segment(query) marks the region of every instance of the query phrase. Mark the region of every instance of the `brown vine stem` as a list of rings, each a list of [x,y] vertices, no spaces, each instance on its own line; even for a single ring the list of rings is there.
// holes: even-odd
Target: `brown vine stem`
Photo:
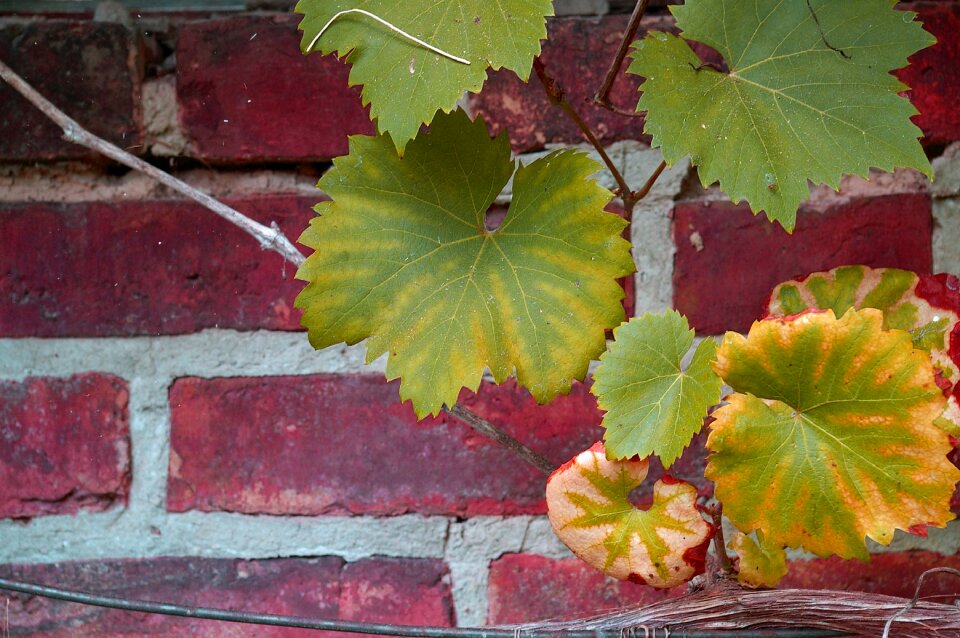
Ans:
[[[532,450],[495,426],[459,404],[449,408],[445,406],[443,410],[478,431],[515,453],[532,466],[549,475],[554,471],[555,467],[550,461],[540,454]]]
[[[50,102],[4,63],[0,60],[0,77],[62,129],[64,139],[102,154],[130,168],[146,174],[171,189],[201,204],[216,214],[245,231],[259,242],[261,248],[275,251],[298,267],[306,258],[284,235],[274,221],[269,227],[259,223],[201,191],[91,133]]]
[[[610,102],[609,95],[619,73],[632,41],[636,36],[643,16],[649,4],[649,0],[638,0],[635,8],[623,36],[619,47],[614,59],[611,64],[601,85],[594,97],[594,102],[605,108],[624,115],[636,116],[636,114],[622,111]]]
[[[282,232],[274,222],[268,227],[253,220],[209,195],[156,167],[136,157],[88,131],[54,105],[0,59],[0,77],[62,129],[64,139],[100,153],[134,170],[144,173],[173,190],[197,202],[254,237],[263,249],[269,249],[278,253],[285,259],[298,267],[305,261],[305,257]],[[461,406],[455,406],[453,414],[458,418],[488,437],[499,443],[548,474],[553,470],[552,465],[544,458],[497,428]]]
[[[722,520],[722,504],[718,502],[704,509],[712,517],[712,523],[715,529],[713,540],[714,550],[717,556],[721,573],[728,575],[733,572],[733,567],[726,549],[726,544],[723,531]]]

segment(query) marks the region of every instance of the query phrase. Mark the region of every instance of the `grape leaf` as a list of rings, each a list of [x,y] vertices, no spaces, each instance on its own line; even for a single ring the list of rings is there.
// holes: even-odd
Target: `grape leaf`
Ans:
[[[694,486],[667,476],[655,483],[652,505],[646,511],[636,508],[628,499],[630,492],[642,483],[648,472],[648,461],[644,459],[617,461],[607,459],[603,444],[599,442],[553,472],[547,482],[546,495],[549,519],[556,534],[576,555],[595,568],[615,578],[640,582],[659,588],[669,588],[680,584],[703,572],[706,549],[714,529],[701,516],[696,507],[697,491]]]
[[[486,77],[486,69],[505,67],[514,71],[525,81],[529,76],[533,57],[540,53],[540,41],[547,37],[545,19],[553,13],[551,0],[448,0],[444,2],[428,0],[299,0],[295,10],[305,16],[298,27],[304,32],[301,47],[305,52],[326,24],[339,12],[359,9],[373,14],[400,29],[445,52],[469,61],[468,65],[437,54],[399,34],[369,16],[354,12],[337,18],[310,49],[345,56],[352,66],[349,79],[351,85],[363,85],[362,96],[365,104],[369,103],[380,132],[389,133],[401,153],[409,141],[415,137],[421,125],[430,123],[438,109],[448,113],[453,110],[465,91],[479,92]]]
[[[694,335],[685,318],[674,310],[660,315],[646,314],[614,329],[614,341],[609,350],[601,356],[601,365],[595,370],[592,391],[597,397],[599,407],[606,411],[601,425],[606,429],[604,439],[608,454],[617,459],[655,454],[660,457],[665,468],[669,468],[700,429],[709,407],[717,403],[720,393],[721,381],[709,366],[715,357],[716,343],[708,338],[699,345],[687,370],[681,371],[681,360],[691,347]]]
[[[875,308],[883,312],[885,329],[893,328],[908,331],[911,335],[914,347],[929,352],[933,363],[938,372],[938,382],[948,400],[947,408],[937,423],[955,436],[960,435],[960,302],[960,280],[950,275],[919,275],[910,271],[888,268],[876,269],[860,265],[839,267],[828,271],[812,273],[803,278],[783,282],[774,288],[768,301],[768,313],[774,316],[797,314],[810,308],[831,309],[838,317],[849,309]]]
[[[909,334],[898,330],[882,331],[882,314],[875,309],[851,310],[838,320],[830,310],[754,323],[747,337],[727,332],[718,353],[715,369],[736,392],[716,411],[707,444],[711,451],[705,475],[716,483],[716,497],[724,503],[724,513],[741,531],[761,530],[769,543],[803,548],[818,555],[868,558],[864,537],[889,545],[895,530],[920,525],[944,526],[952,517],[949,502],[960,473],[945,457],[951,448],[947,434],[932,424],[945,405],[927,354],[913,348]]]
[[[455,403],[462,386],[475,390],[487,365],[498,383],[514,373],[541,403],[569,390],[572,380],[584,378],[590,360],[605,350],[604,331],[623,321],[622,290],[615,279],[634,271],[628,242],[620,237],[626,221],[602,210],[612,195],[590,178],[601,166],[579,151],[557,151],[515,171],[512,204],[503,222],[495,231],[485,228],[485,213],[514,171],[508,138],[503,134],[491,141],[483,120],[472,121],[461,111],[437,117],[428,133],[417,136],[400,159],[389,137],[351,136],[349,156],[338,158],[318,186],[334,200],[316,205],[318,214],[299,240],[315,250],[296,275],[309,283],[297,298],[296,306],[305,310],[302,321],[316,349],[343,342],[354,344],[366,338],[368,363],[388,351],[387,377],[401,379],[400,397],[412,400],[418,418]]]
[[[757,540],[740,532],[735,532],[727,547],[738,553],[739,561],[738,581],[750,587],[775,587],[781,578],[787,573],[786,554],[782,546],[766,542],[762,532],[756,531]]]
[[[837,188],[844,172],[867,177],[870,168],[914,167],[932,177],[931,167],[917,139],[921,131],[908,120],[918,112],[899,93],[908,88],[888,72],[906,65],[908,56],[936,41],[913,20],[915,14],[893,10],[893,0],[794,0],[786,3],[781,0],[688,0],[684,5],[671,7],[683,37],[654,31],[636,45],[629,71],[645,77],[637,110],[647,112],[645,128],[670,165],[689,154],[704,186],[716,182],[736,203],[745,198],[754,212],[765,211],[768,218],[792,232],[799,203],[808,197],[808,180]],[[688,44],[689,40],[709,45],[719,52],[730,69],[727,73],[704,65]]]

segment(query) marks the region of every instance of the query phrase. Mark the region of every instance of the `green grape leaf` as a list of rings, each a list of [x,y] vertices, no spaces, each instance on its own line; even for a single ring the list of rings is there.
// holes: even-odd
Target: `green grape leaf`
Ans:
[[[817,555],[868,558],[864,537],[889,545],[895,530],[921,525],[942,526],[953,517],[949,502],[960,473],[946,457],[951,448],[947,434],[933,424],[945,404],[927,354],[914,348],[907,332],[882,330],[882,314],[875,309],[851,310],[838,320],[830,310],[755,322],[747,337],[727,332],[717,355],[716,371],[735,391],[715,413],[707,445],[711,452],[705,475],[716,483],[716,494],[731,522],[743,531],[761,530],[769,543],[805,549]]]
[[[696,507],[697,491],[694,486],[667,476],[655,483],[652,505],[646,510],[638,509],[629,500],[629,493],[642,483],[648,472],[647,459],[608,460],[603,444],[599,442],[556,470],[548,479],[546,493],[549,520],[559,539],[588,564],[614,578],[644,583],[659,588],[668,588],[684,583],[703,571],[706,550],[714,530],[701,516]]]
[[[781,578],[787,573],[786,554],[782,546],[765,542],[762,532],[756,531],[757,540],[740,532],[735,532],[727,547],[736,552],[739,558],[739,569],[737,577],[739,582],[753,588],[765,587],[774,588]]]
[[[910,271],[888,268],[873,268],[853,264],[810,274],[805,277],[781,283],[772,292],[766,309],[772,317],[797,314],[808,309],[830,309],[839,317],[849,309],[874,308],[883,311],[884,328],[905,330],[911,334],[914,347],[929,352],[938,376],[938,382],[948,400],[947,407],[937,423],[955,436],[960,435],[960,354],[960,280],[950,275],[919,275]]]
[[[683,5],[671,7],[683,37],[654,31],[636,45],[629,71],[646,78],[637,110],[647,112],[645,128],[670,165],[689,154],[705,187],[715,181],[736,203],[745,198],[754,212],[765,211],[768,218],[792,232],[799,203],[808,197],[808,180],[837,188],[844,172],[867,177],[870,168],[914,167],[932,177],[932,169],[918,141],[921,131],[908,120],[918,112],[900,93],[908,88],[888,72],[907,65],[907,56],[936,42],[913,18],[915,14],[893,10],[894,0],[795,0],[791,1],[689,0]],[[722,55],[729,73],[704,65],[688,44],[689,40],[709,45]]]
[[[547,35],[545,25],[546,17],[553,14],[551,0],[449,0],[442,2],[429,0],[299,0],[295,10],[304,16],[299,26],[303,33],[301,47],[305,53],[318,49],[325,54],[335,52],[352,65],[349,78],[351,85],[361,85],[364,104],[369,103],[380,132],[389,133],[401,153],[423,124],[430,124],[437,110],[450,113],[466,91],[479,92],[486,78],[487,68],[498,69],[502,67],[514,70],[525,82],[529,76],[533,57],[540,53],[540,43]],[[436,53],[356,10],[365,11],[440,50],[470,62],[465,64]],[[317,40],[319,32],[339,12],[352,11],[335,19]]]
[[[601,167],[582,153],[569,150],[555,152],[515,171],[511,208],[496,230],[485,228],[486,212],[515,170],[505,134],[491,140],[483,120],[472,121],[461,111],[437,117],[430,130],[412,141],[402,159],[388,137],[351,136],[349,156],[339,157],[318,185],[333,200],[316,205],[318,214],[299,240],[315,250],[296,275],[309,283],[296,300],[311,342],[317,348],[366,340],[368,362],[388,352],[387,377],[401,379],[400,397],[412,400],[418,418],[455,403],[461,386],[476,390],[486,365],[498,383],[513,374],[542,403],[570,390],[572,380],[584,378],[590,361],[605,350],[604,331],[623,322],[622,289],[615,280],[633,271],[629,243],[620,237],[626,221],[603,210],[612,195],[591,178]]]
[[[717,403],[720,395],[721,381],[711,368],[717,344],[708,338],[699,345],[687,370],[681,370],[681,361],[693,343],[694,335],[685,318],[675,311],[668,311],[661,315],[646,314],[614,329],[614,341],[609,350],[601,356],[601,365],[595,370],[592,391],[597,397],[599,407],[606,411],[602,423],[607,453],[616,459],[655,454],[660,457],[665,468],[669,468],[700,429],[709,407]]]

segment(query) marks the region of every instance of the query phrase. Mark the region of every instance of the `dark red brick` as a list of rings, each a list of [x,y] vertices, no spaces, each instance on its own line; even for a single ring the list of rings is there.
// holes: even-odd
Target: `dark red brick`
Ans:
[[[608,66],[615,54],[630,16],[616,15],[598,19],[584,18],[559,18],[548,21],[549,38],[543,45],[542,59],[548,71],[565,89],[567,97],[602,142],[607,143],[622,139],[649,139],[643,136],[643,120],[615,114],[592,103],[592,98],[602,83]],[[549,143],[582,143],[584,139],[578,128],[556,107],[551,105],[539,80],[533,73],[528,84],[523,83],[512,71],[502,70],[490,74],[482,92],[468,97],[471,109],[486,120],[495,131],[508,130],[515,149],[521,151],[538,149]],[[635,109],[639,97],[637,90],[640,80],[636,76],[623,74],[619,76],[611,96],[613,103],[628,110]],[[643,28],[667,29],[673,22],[658,18],[644,21]]]
[[[122,560],[0,567],[0,575],[101,594],[190,605],[306,617],[316,619],[338,619],[448,626],[452,624],[452,605],[444,563],[433,560],[370,559],[345,566],[339,557],[247,561],[189,558]],[[14,594],[10,596],[9,625],[12,635],[50,638],[84,636],[108,638],[124,636],[229,637],[285,638],[321,636],[331,638],[345,634],[191,619],[101,609]],[[356,601],[357,594],[368,596],[365,602]],[[359,612],[371,616],[354,617]]]
[[[141,74],[138,57],[129,31],[121,25],[86,21],[36,21],[27,23],[12,23],[0,28],[0,58],[53,103],[94,133],[135,153],[143,148],[142,116],[140,104]],[[62,130],[5,83],[0,83],[0,160],[25,160],[97,157],[95,153],[62,139]]]
[[[567,619],[587,616],[619,607],[637,604],[649,604],[681,595],[686,591],[684,586],[662,591],[645,585],[611,579],[576,558],[557,560],[533,555],[507,554],[491,563],[488,588],[489,600],[488,624],[522,623],[550,619]]]
[[[911,193],[855,199],[819,210],[811,206],[801,207],[795,231],[791,236],[761,215],[754,217],[745,204],[737,206],[725,201],[689,201],[677,203],[673,212],[673,236],[677,251],[674,272],[674,305],[700,333],[719,334],[726,330],[744,331],[763,314],[764,303],[772,287],[786,279],[846,264],[863,264],[875,267],[895,267],[924,272],[930,271],[932,261],[931,244],[932,223],[930,198],[927,194]]]
[[[130,449],[127,404],[128,392],[125,382],[112,376],[99,374],[85,374],[66,378],[29,378],[22,382],[0,381],[0,479],[0,518],[24,518],[52,514],[70,514],[81,510],[104,511],[117,504],[125,504],[129,493],[130,473]]]
[[[181,122],[197,156],[207,161],[226,162],[322,160],[347,153],[347,135],[374,131],[368,112],[362,107],[359,89],[347,87],[348,67],[334,58],[316,53],[306,56],[300,54],[296,15],[277,16],[243,16],[187,24],[180,30],[177,51],[177,78]]]
[[[145,334],[181,334],[211,328],[296,330],[299,326],[299,314],[292,311],[293,301],[302,286],[293,280],[294,269],[273,252],[261,250],[255,239],[199,206],[181,200],[120,203],[44,204],[0,204],[0,285],[4,309],[0,316],[0,337],[123,336]],[[289,237],[297,237],[313,214],[310,209],[315,198],[276,196],[228,202],[266,225],[275,219]]]
[[[379,374],[213,379],[180,379],[171,389],[172,430],[168,509],[285,514],[490,514],[544,513],[544,476],[454,418],[446,416],[417,423],[409,404],[400,404],[397,383],[386,383]],[[596,402],[584,386],[578,384],[571,395],[546,406],[537,406],[528,393],[510,382],[500,387],[485,383],[475,398],[463,393],[464,404],[559,464],[596,441],[600,435]]]
[[[936,44],[912,56],[910,66],[897,72],[898,77],[913,89],[909,97],[920,113],[914,120],[924,133],[923,143],[929,145],[942,145],[960,139],[960,110],[956,107],[960,100],[960,4],[953,2],[914,2],[903,8],[918,12],[923,27],[937,38]]]
[[[925,550],[874,554],[867,563],[854,560],[843,560],[836,557],[791,561],[788,574],[779,583],[779,588],[830,589],[866,592],[912,598],[920,575],[927,570],[937,567],[960,569],[960,556],[946,556]],[[927,576],[921,592],[923,596],[944,596],[936,600],[949,603],[952,599],[960,597],[960,588],[957,577],[949,574]]]

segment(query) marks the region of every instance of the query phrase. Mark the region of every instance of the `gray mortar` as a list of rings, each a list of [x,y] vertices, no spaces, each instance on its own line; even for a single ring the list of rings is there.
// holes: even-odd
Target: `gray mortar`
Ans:
[[[935,178],[933,189],[934,199],[933,207],[934,223],[933,248],[933,272],[944,272],[960,275],[960,143],[954,143],[945,152],[943,156],[934,160]]]

